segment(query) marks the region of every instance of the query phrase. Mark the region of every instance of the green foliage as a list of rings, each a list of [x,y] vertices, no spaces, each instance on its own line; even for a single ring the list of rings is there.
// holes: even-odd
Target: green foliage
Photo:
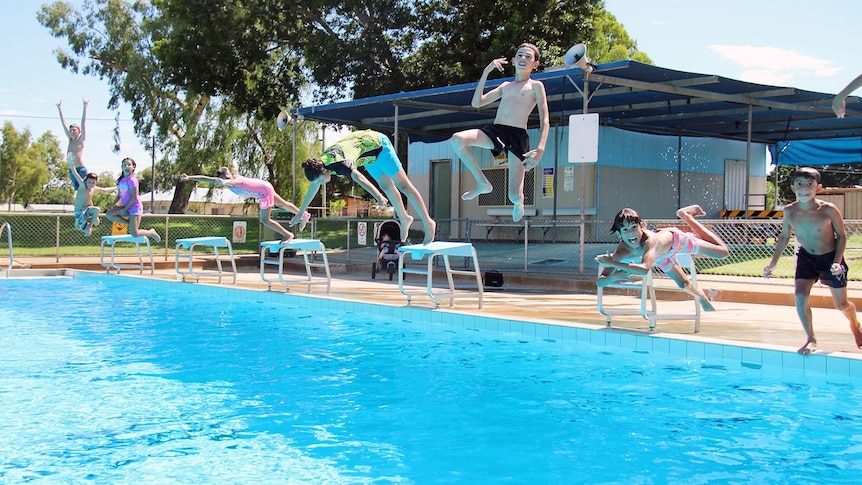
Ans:
[[[232,46],[268,51],[273,46],[261,41],[263,20],[274,21],[265,15],[268,2],[208,2],[204,4],[168,1],[97,0],[84,2],[79,10],[62,1],[44,5],[38,13],[38,20],[53,36],[67,39],[69,49],[56,52],[59,65],[73,72],[96,77],[107,82],[111,93],[109,108],[116,108],[122,100],[131,106],[135,132],[145,145],[157,144],[161,157],[157,166],[157,187],[176,186],[170,212],[177,213],[186,209],[193,184],[178,181],[179,173],[211,173],[219,166],[238,166],[240,173],[259,177],[263,166],[269,169],[264,177],[279,185],[293,176],[292,165],[272,158],[271,153],[290,153],[293,146],[274,130],[276,111],[251,108],[257,100],[241,98],[238,86],[244,86],[256,79],[271,77],[255,52],[238,64],[230,64]],[[208,78],[199,87],[175,81],[183,76],[165,69],[164,63],[172,60]],[[176,51],[168,41],[168,36],[180,32],[198,45],[198,50]],[[230,73],[232,99],[212,97],[229,91],[205,88],[228,81],[223,72]],[[278,59],[292,76],[298,76],[297,66]],[[285,97],[266,87],[267,99],[280,101]],[[250,108],[246,111],[236,110],[237,100]],[[219,29],[235,27],[239,29],[230,33]],[[255,87],[265,89],[265,82]],[[149,165],[139,160],[139,166]]]
[[[31,134],[29,130],[17,131],[12,123],[7,121],[4,125],[2,131],[2,144],[0,144],[0,188],[0,200],[6,204],[15,203],[26,204],[34,202],[42,191],[42,187],[48,183],[52,176],[47,168],[50,161],[59,157],[60,150],[56,140],[47,133],[34,142],[31,141]]]
[[[263,0],[155,0],[164,22],[172,27],[153,46],[171,82],[211,96],[227,96],[241,111],[272,119],[282,105],[297,105],[306,82],[314,85],[313,97],[317,101],[357,98],[475,81],[492,58],[511,57],[520,43],[530,40],[541,49],[543,66],[559,64],[567,48],[578,42],[586,42],[595,61],[629,58],[650,62],[613,16],[605,11],[601,0],[575,0],[563,3],[557,0],[410,0],[370,0],[363,2],[343,2],[331,0],[287,1]]]

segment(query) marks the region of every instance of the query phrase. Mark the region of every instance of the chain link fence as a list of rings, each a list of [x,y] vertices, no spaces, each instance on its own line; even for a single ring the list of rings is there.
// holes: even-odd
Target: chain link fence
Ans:
[[[614,251],[617,237],[610,233],[611,221],[585,221],[578,219],[547,219],[527,218],[517,223],[501,218],[484,220],[466,219],[438,219],[436,240],[472,242],[477,251],[482,269],[528,274],[569,275],[591,278],[597,274],[596,256]],[[712,219],[702,221],[719,235],[730,247],[730,256],[722,260],[697,258],[698,278],[702,281],[717,281],[792,285],[795,266],[795,245],[791,243],[778,263],[773,278],[766,280],[761,274],[772,255],[776,237],[780,232],[781,220]],[[10,212],[0,214],[0,226],[8,225],[0,235],[0,266],[5,266],[14,257],[15,262],[24,265],[31,261],[48,259],[60,264],[85,256],[98,256],[100,237],[112,234],[112,224],[104,218],[89,237],[74,228],[74,216],[70,214],[42,214]],[[261,226],[258,217],[179,215],[143,215],[141,228],[155,228],[163,240],[154,247],[154,255],[172,261],[177,239],[207,236],[224,236],[236,241],[235,232],[240,225],[246,242],[233,242],[235,254],[259,254],[259,241],[277,239],[272,231]],[[297,233],[297,237],[320,239],[330,251],[330,261],[341,263],[373,263],[376,259],[376,226],[388,219],[314,218],[305,232]],[[849,220],[844,222],[849,237],[845,257],[850,269],[851,288],[862,288],[862,220]],[[680,220],[647,220],[650,229],[673,226],[688,230]],[[419,243],[423,237],[422,229],[411,229],[403,239]],[[117,246],[117,254],[136,254],[133,246]],[[284,225],[292,217],[289,213],[275,215]],[[422,228],[417,222],[413,228]]]

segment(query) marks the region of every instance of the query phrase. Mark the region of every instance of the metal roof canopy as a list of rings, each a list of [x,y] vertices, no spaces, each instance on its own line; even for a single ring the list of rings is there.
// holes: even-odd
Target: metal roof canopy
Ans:
[[[627,60],[596,65],[591,73],[577,67],[553,67],[531,76],[545,84],[552,126],[568,125],[568,116],[586,111],[599,114],[601,125],[646,133],[731,139],[772,145],[781,141],[862,136],[862,108],[858,97],[847,97],[847,118],[837,119],[830,106],[835,95],[745,82],[718,76],[678,71]],[[455,132],[492,123],[496,113],[497,102],[477,110],[470,104],[477,82],[459,85],[393,94],[296,109],[293,114],[320,122],[349,125],[391,133],[406,132],[413,141],[443,141]],[[485,88],[490,89],[511,78],[488,80]],[[529,127],[537,126],[538,114],[535,110]],[[582,92],[587,92],[586,104]]]

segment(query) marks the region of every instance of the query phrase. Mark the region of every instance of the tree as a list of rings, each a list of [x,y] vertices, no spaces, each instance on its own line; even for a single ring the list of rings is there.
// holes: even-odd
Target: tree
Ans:
[[[175,184],[175,191],[169,212],[184,212],[191,193],[191,185],[177,180],[180,172],[199,173],[209,164],[231,165],[235,149],[234,144],[242,134],[242,112],[236,110],[228,98],[214,98],[212,89],[206,92],[189,85],[174,82],[164,69],[156,52],[167,52],[161,46],[169,33],[179,30],[186,32],[199,21],[209,28],[218,28],[218,8],[206,8],[215,13],[213,17],[192,17],[186,14],[165,16],[158,6],[167,2],[151,3],[145,0],[85,0],[80,12],[62,1],[43,6],[38,15],[39,20],[53,35],[67,39],[70,51],[57,51],[58,62],[69,71],[94,76],[107,81],[111,95],[109,108],[116,108],[121,100],[131,105],[135,132],[146,147],[155,141],[168,164],[161,164],[157,173],[161,181]],[[259,130],[266,125],[274,125],[274,114],[265,116],[254,116],[245,124]],[[214,51],[215,58],[197,58],[194,66],[204,67],[217,59],[228,59]],[[249,32],[242,31],[240,37],[256,33],[253,20],[247,17]],[[219,46],[218,37],[202,39],[206,46]],[[284,177],[292,173],[293,166],[282,166],[279,176]],[[235,82],[244,84],[245,75],[239,75]],[[252,57],[245,66],[254,65],[256,58]]]
[[[17,131],[11,122],[6,122],[3,127],[2,134],[3,141],[0,145],[0,190],[0,200],[4,200],[11,210],[11,203],[20,203],[25,205],[34,201],[41,192],[43,185],[47,184],[51,177],[48,167],[48,161],[61,157],[59,143],[49,132],[44,134],[35,142],[31,142],[31,132],[25,128],[21,133]]]
[[[497,0],[369,0],[350,2],[327,0],[292,1],[274,0],[155,0],[173,27],[157,44],[156,51],[173,82],[208,95],[229,96],[241,111],[273,117],[281,104],[296,104],[305,77],[315,86],[309,96],[318,101],[357,98],[475,81],[492,58],[512,56],[519,43],[532,40],[541,49],[543,66],[558,64],[568,47],[580,41],[589,43],[591,55],[597,61],[615,60],[623,56],[648,61],[615,18],[603,9],[602,0]]]
[[[630,59],[645,63],[652,64],[651,59],[644,53],[637,49],[637,43],[630,38],[623,25],[619,23],[615,16],[609,12],[603,10],[597,13],[593,19],[595,34],[589,46],[589,55],[594,63],[609,62]]]

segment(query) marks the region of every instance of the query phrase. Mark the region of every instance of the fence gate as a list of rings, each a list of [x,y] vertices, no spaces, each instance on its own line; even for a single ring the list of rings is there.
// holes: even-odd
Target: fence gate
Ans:
[[[724,204],[724,210],[747,210],[746,197],[745,198],[747,170],[746,161],[726,159],[725,162]]]

